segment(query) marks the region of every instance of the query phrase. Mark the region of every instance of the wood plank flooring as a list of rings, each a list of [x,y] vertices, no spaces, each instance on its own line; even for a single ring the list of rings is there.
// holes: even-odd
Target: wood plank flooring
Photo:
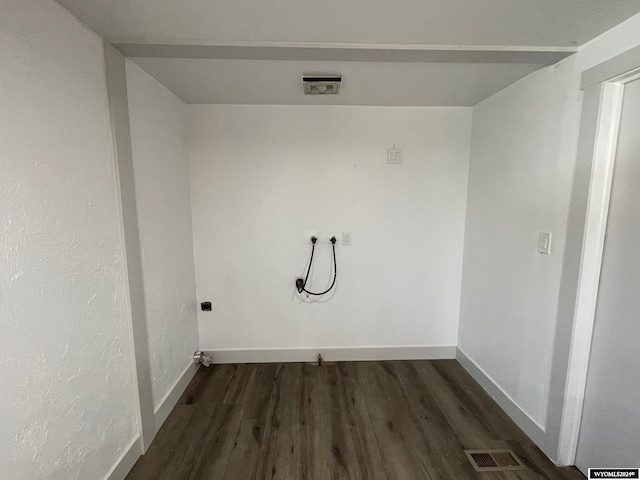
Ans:
[[[532,443],[455,360],[433,361],[347,362],[319,366],[304,363],[217,365],[200,369],[161,429],[146,455],[139,459],[126,480],[273,480],[376,479],[403,480],[493,480],[584,480],[575,468],[558,468]],[[529,468],[523,471],[488,473],[475,472],[464,454],[464,449],[512,448]]]

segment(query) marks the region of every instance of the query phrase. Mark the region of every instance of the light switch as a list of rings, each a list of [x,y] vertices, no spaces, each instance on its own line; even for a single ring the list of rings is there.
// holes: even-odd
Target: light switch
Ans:
[[[538,252],[542,254],[550,254],[551,238],[551,233],[545,232],[540,232],[538,239]]]

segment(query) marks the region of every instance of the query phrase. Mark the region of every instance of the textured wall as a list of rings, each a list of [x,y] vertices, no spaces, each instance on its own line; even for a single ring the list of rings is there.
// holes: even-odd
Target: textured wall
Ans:
[[[198,347],[198,330],[196,314],[195,283],[189,171],[184,132],[186,116],[186,105],[132,61],[127,59],[126,63],[133,160],[148,336],[154,405],[157,408],[176,380],[192,362],[192,355]]]
[[[212,300],[214,312],[199,312],[200,340],[202,349],[385,346],[433,346],[456,345],[471,118],[469,108],[280,106],[190,106],[190,150],[198,301]],[[294,281],[304,270],[310,251],[307,230],[338,233],[345,229],[353,232],[352,246],[337,245],[338,281],[335,292],[320,299],[300,297],[295,292]],[[327,286],[330,279],[331,251],[327,241],[318,245],[312,278],[314,291]],[[387,150],[395,142],[404,149],[404,165],[387,165]]]
[[[102,479],[138,432],[128,307],[126,295],[125,272],[104,74],[102,41],[52,0],[1,0],[0,7],[0,232],[0,379],[0,478],[13,480],[30,478],[51,480]]]

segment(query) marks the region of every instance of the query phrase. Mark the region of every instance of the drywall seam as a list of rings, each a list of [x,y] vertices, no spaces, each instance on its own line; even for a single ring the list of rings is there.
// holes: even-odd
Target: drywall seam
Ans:
[[[245,349],[205,349],[205,353],[211,356],[216,364],[240,363],[304,362],[315,362],[320,353],[325,361],[372,361],[395,360],[421,360],[452,359],[456,358],[456,346],[452,345],[439,346],[405,346],[383,347],[317,347],[295,348]]]
[[[159,431],[163,424],[166,420],[198,370],[199,365],[191,360],[184,370],[160,402],[154,413],[155,415],[155,423],[156,431]]]

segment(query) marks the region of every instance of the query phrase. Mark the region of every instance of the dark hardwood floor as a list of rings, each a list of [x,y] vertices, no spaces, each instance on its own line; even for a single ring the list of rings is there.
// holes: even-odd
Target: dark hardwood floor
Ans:
[[[578,480],[585,478],[574,468],[557,468],[515,425],[455,360],[434,361],[346,362],[318,366],[303,363],[218,365],[200,369],[145,455],[141,457],[127,478],[133,480],[285,479],[289,480],[360,479],[397,479],[402,480],[437,479],[527,480],[540,479]],[[486,448],[512,448],[529,469],[511,472],[476,473],[462,451]]]

